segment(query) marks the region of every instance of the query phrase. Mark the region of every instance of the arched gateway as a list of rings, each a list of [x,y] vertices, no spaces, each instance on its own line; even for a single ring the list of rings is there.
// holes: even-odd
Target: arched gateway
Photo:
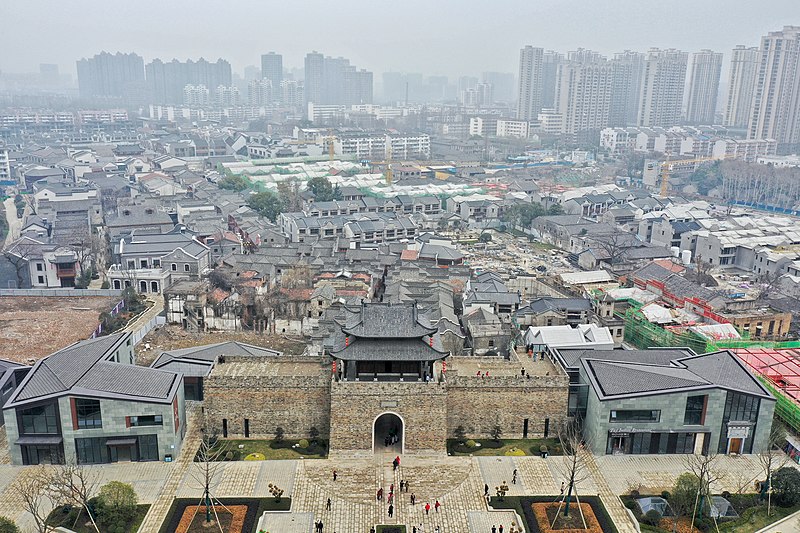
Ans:
[[[418,310],[415,303],[388,304],[378,303],[363,303],[358,307],[348,307],[340,331],[331,339],[328,354],[332,357],[333,381],[331,388],[331,450],[371,450],[377,454],[390,449],[396,454],[420,450],[444,450],[446,443],[446,391],[439,361],[447,357],[437,330]]]
[[[401,454],[404,453],[404,421],[398,414],[391,412],[386,412],[376,417],[373,426],[373,453],[389,452]]]

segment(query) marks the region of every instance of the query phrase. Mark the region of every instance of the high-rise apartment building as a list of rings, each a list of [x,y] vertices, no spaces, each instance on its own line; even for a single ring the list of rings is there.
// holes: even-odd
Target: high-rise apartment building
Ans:
[[[281,84],[280,90],[281,94],[281,101],[283,105],[289,107],[300,108],[304,106],[305,99],[304,98],[304,87],[303,82],[299,82],[295,80],[284,80]]]
[[[215,102],[218,107],[233,107],[241,105],[240,98],[240,93],[238,87],[234,86],[227,86],[221,85],[216,87],[215,92]]]
[[[513,73],[495,72],[484,72],[482,75],[483,82],[491,85],[494,100],[501,102],[512,102],[516,96],[516,85]]]
[[[796,149],[800,141],[800,26],[785,26],[782,31],[771,32],[761,40],[759,65],[748,134],[748,139],[774,139],[786,149]]]
[[[637,123],[641,126],[656,126],[669,127],[680,124],[688,54],[679,50],[671,49],[662,50],[654,48],[649,50],[645,59],[644,68]]]
[[[81,98],[121,98],[131,96],[141,92],[144,86],[145,76],[143,59],[135,53],[125,54],[121,53],[111,54],[105,51],[90,58],[85,58],[77,61],[79,91]]]
[[[350,63],[348,59],[327,57],[315,51],[306,55],[305,62],[305,103],[347,105],[373,103],[373,78],[372,73],[363,69],[359,70]]]
[[[261,56],[261,78],[270,80],[272,88],[279,88],[283,79],[283,66],[282,55],[272,52],[270,52]]]
[[[581,49],[569,54],[569,60],[558,65],[554,102],[555,112],[562,115],[561,133],[572,134],[601,129],[608,126],[611,101],[612,79],[612,65],[606,58],[595,52]]]
[[[688,123],[712,125],[714,122],[722,63],[723,54],[704,49],[693,54],[686,117]]]
[[[190,106],[204,106],[210,104],[210,91],[205,85],[186,85],[183,90],[184,95],[183,98],[183,104]]]
[[[276,98],[275,93],[279,91],[273,91],[273,86],[271,80],[267,78],[251,80],[248,84],[248,102],[250,106],[267,106],[272,104]]]
[[[747,47],[740,45],[734,48],[731,56],[727,98],[724,113],[723,126],[739,128],[747,128],[752,108],[754,90],[759,63],[759,49],[755,47]]]
[[[557,78],[557,73],[559,65],[565,62],[565,58],[563,54],[553,51],[545,51],[543,55],[542,70],[542,94],[541,107],[550,109],[555,107],[555,97]]]
[[[639,52],[628,50],[615,54],[611,61],[612,71],[612,80],[611,103],[609,119],[609,124],[613,126],[622,126],[635,125],[637,121],[637,114],[642,86],[642,81],[644,69],[645,55]]]
[[[163,104],[170,104],[181,103],[183,96],[183,88],[187,85],[203,85],[209,89],[221,86],[228,87],[232,86],[232,76],[230,63],[220,58],[214,64],[202,58],[195,62],[191,60],[180,62],[176,59],[166,63],[156,58],[145,67],[149,95],[152,103]]]
[[[518,85],[518,100],[516,118],[523,120],[535,120],[542,108],[542,78],[544,49],[527,46],[520,50],[520,55]]]

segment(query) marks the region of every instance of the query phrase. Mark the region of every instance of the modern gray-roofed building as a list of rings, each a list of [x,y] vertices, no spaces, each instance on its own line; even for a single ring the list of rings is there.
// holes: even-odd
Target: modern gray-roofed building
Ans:
[[[27,366],[8,360],[0,359],[0,408],[4,405],[31,367]],[[0,409],[0,426],[4,425],[4,420],[2,410]]]
[[[579,324],[588,324],[592,307],[592,302],[584,298],[565,298],[543,297],[538,298],[516,311],[514,315],[516,322],[521,326],[542,326],[565,325],[575,326]]]
[[[121,235],[128,234],[135,232],[139,234],[150,233],[167,233],[173,229],[175,224],[171,217],[161,207],[147,204],[145,205],[130,205],[118,207],[116,214],[109,217],[106,224],[112,241],[116,241]]]
[[[186,428],[182,374],[133,365],[133,344],[130,334],[126,333],[80,341],[38,361],[31,369],[7,401],[3,410],[12,463],[25,465],[70,463],[87,464],[133,461],[157,461],[177,457]]]
[[[571,370],[570,405],[583,420],[584,439],[594,454],[663,454],[702,453],[741,454],[758,453],[769,448],[768,440],[775,406],[775,398],[746,368],[733,352],[725,351],[696,355],[685,349],[657,349],[631,351],[587,352],[565,351],[556,355],[556,359]],[[574,367],[578,365],[578,383],[574,382]]]
[[[225,356],[249,357],[272,357],[281,356],[282,352],[234,341],[197,346],[183,349],[162,352],[152,364],[152,368],[178,373],[184,375],[184,394],[187,401],[203,401],[203,379],[207,377],[218,362],[224,362]]]

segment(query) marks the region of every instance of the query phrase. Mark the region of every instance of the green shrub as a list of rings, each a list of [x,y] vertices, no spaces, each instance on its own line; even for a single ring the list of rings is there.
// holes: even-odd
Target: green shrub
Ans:
[[[309,446],[309,441],[305,439],[302,439],[298,441],[298,447],[302,449],[307,449]]]
[[[0,533],[20,533],[19,529],[14,522],[4,517],[0,516]]]
[[[777,503],[784,507],[790,507],[800,503],[800,472],[796,469],[792,467],[783,467],[774,472],[772,479],[772,487],[775,494]]]
[[[465,442],[467,448],[474,448],[476,447],[476,443],[474,440],[470,439]]]
[[[639,505],[633,500],[625,500],[624,503],[625,507],[629,509],[634,510]]]
[[[491,439],[492,440],[488,440],[482,441],[482,446],[486,448],[495,449],[500,448],[504,445],[502,441],[501,440],[497,440]]]
[[[134,519],[136,513],[137,497],[132,485],[116,481],[112,481],[102,486],[96,501],[96,509],[100,523],[111,533],[121,532],[126,533],[128,524]]]
[[[669,500],[671,496],[670,492],[665,490],[661,492],[661,497],[665,499],[665,500]]]
[[[104,280],[101,285],[101,289],[108,289],[110,288],[110,284],[108,280]]]
[[[641,521],[646,524],[653,526],[657,526],[662,518],[661,514],[655,509],[651,509],[641,517]]]

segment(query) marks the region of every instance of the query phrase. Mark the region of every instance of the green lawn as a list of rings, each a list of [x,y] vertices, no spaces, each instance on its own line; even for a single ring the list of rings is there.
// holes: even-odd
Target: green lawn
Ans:
[[[735,533],[750,533],[761,529],[791,514],[800,510],[800,506],[796,506],[788,508],[784,508],[773,505],[769,516],[767,516],[766,510],[766,506],[761,506],[747,510],[735,521],[720,525],[720,531]]]
[[[500,445],[490,439],[475,439],[475,442],[480,445],[468,450],[458,445],[457,439],[448,439],[447,443],[448,453],[455,456],[466,456],[470,455],[479,456],[535,456],[539,455],[540,446],[544,444],[548,447],[549,455],[561,455],[561,447],[557,440],[552,438],[546,439],[500,439]]]
[[[63,526],[77,533],[96,533],[96,532],[84,510],[80,508],[80,516],[78,516],[79,510],[74,508],[66,512],[63,506],[53,510],[47,520],[47,523],[53,526]],[[144,519],[151,505],[138,505],[136,514],[134,518],[128,525],[125,533],[136,533]]]
[[[325,458],[327,455],[327,442],[319,439],[325,446],[323,452],[318,448],[303,453],[290,446],[298,442],[295,440],[285,439],[287,447],[274,448],[271,446],[272,440],[228,439],[219,439],[219,445],[225,446],[226,451],[232,451],[235,458],[232,460],[244,460],[249,454],[261,454],[264,459],[259,458],[254,460],[267,460],[298,459],[302,457],[306,459],[314,459]],[[239,448],[240,445],[244,447]],[[311,453],[315,451],[318,453]]]

